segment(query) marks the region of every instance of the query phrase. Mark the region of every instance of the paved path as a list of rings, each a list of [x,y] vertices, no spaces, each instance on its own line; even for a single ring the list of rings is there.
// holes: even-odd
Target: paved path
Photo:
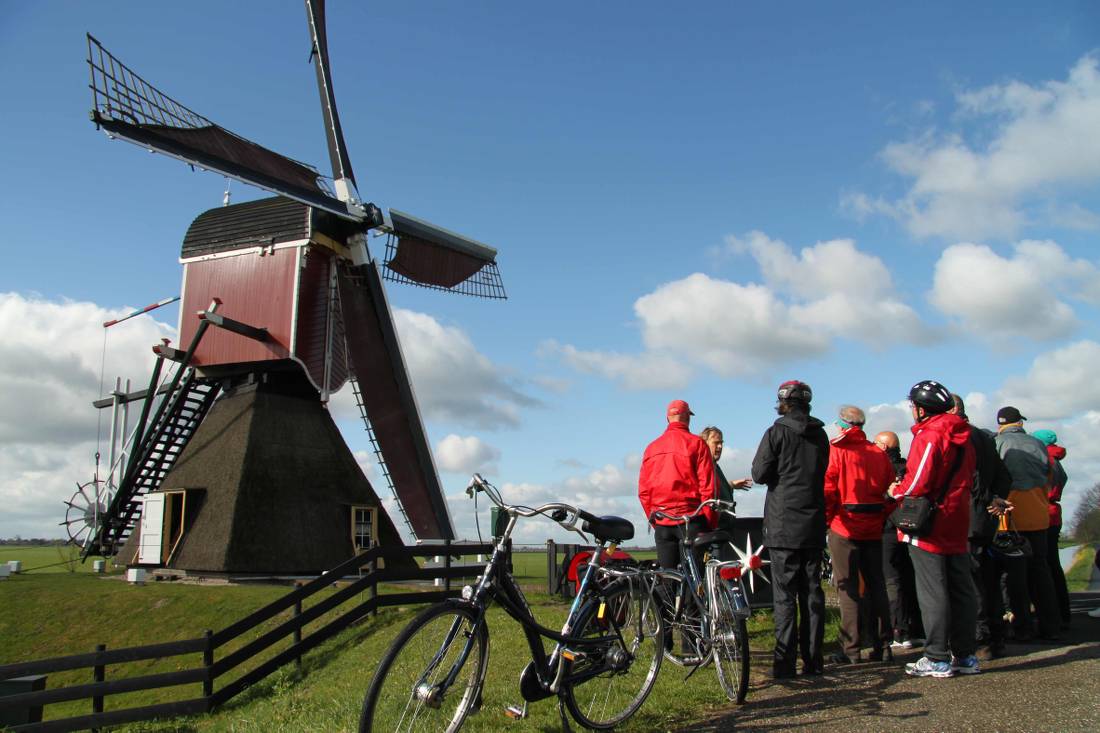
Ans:
[[[1100,731],[1100,619],[1091,619],[1083,612],[1100,604],[1100,594],[1073,594],[1074,618],[1067,641],[1058,645],[1009,645],[1010,656],[983,664],[983,674],[945,679],[907,677],[900,663],[917,659],[919,650],[900,655],[894,664],[866,664],[853,668],[828,667],[824,677],[774,682],[767,673],[767,659],[754,659],[752,685],[746,705],[729,708],[713,719],[686,729],[696,733],[737,730],[876,731],[1090,731]]]

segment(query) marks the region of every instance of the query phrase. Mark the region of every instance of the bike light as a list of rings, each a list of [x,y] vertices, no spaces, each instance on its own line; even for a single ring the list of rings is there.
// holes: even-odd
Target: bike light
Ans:
[[[751,570],[758,570],[763,567],[763,563],[762,558],[758,555],[754,554],[749,556],[748,561],[748,568]]]
[[[719,569],[719,573],[722,579],[727,580],[736,580],[740,578],[742,573],[741,567],[737,566],[731,566],[729,567],[724,567]]]
[[[465,585],[462,589],[461,593],[461,597],[465,600],[471,600],[474,594],[474,590],[473,586],[469,585]]]

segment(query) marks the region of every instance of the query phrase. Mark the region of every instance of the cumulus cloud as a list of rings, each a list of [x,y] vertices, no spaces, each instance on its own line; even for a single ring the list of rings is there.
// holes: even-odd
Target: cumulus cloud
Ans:
[[[133,307],[108,309],[89,302],[54,301],[13,293],[0,293],[0,394],[0,498],[0,536],[64,537],[64,530],[56,525],[65,516],[62,502],[74,493],[77,483],[90,482],[95,466],[94,454],[98,448],[103,453],[101,473],[107,472],[109,414],[98,415],[90,403],[100,396],[101,359],[106,391],[114,388],[114,377],[132,380],[132,389],[145,388],[155,359],[150,347],[175,334],[172,328],[148,316],[132,319],[109,330],[105,354],[102,323],[130,313]],[[102,427],[103,441],[97,446],[97,429]]]
[[[1063,81],[1048,81],[1034,86],[1016,80],[956,94],[960,122],[978,125],[972,142],[961,132],[928,132],[914,140],[891,143],[881,153],[888,167],[911,182],[906,196],[893,200],[850,192],[841,202],[854,215],[887,214],[903,222],[914,235],[968,238],[1011,237],[1037,216],[1045,216],[1049,225],[1095,228],[1097,216],[1077,204],[1035,207],[1036,201],[1100,179],[1100,140],[1094,132],[1100,128],[1100,70],[1096,54],[1081,57]]]
[[[671,389],[686,387],[699,367],[724,377],[752,376],[784,363],[821,356],[829,350],[834,338],[850,338],[878,347],[900,342],[927,343],[934,337],[913,309],[896,296],[891,272],[879,258],[859,250],[853,241],[845,239],[820,242],[796,253],[786,244],[754,230],[742,238],[728,237],[726,252],[751,255],[758,264],[765,284],[734,282],[698,273],[662,285],[635,301],[634,310],[645,351],[635,354],[582,349],[547,340],[541,352],[554,354],[579,371],[604,376],[632,389]]]
[[[1038,340],[1051,340],[1069,335],[1078,324],[1066,297],[1095,303],[1100,296],[1100,269],[1088,260],[1071,258],[1056,242],[1027,240],[1016,244],[1012,255],[1005,258],[986,245],[963,243],[948,247],[937,262],[929,300],[937,308],[972,333],[993,340],[1018,340],[1021,336]]]
[[[502,453],[496,448],[484,442],[476,436],[461,436],[454,434],[449,434],[437,443],[435,449],[436,462],[441,470],[468,475],[477,472],[490,475],[498,472],[497,463]]]
[[[483,429],[498,429],[519,426],[521,409],[541,405],[538,400],[528,395],[505,371],[479,352],[470,337],[458,327],[443,325],[430,315],[398,308],[394,313],[397,332],[421,413],[426,420],[434,420]],[[345,388],[333,397],[329,405],[337,419],[358,419],[358,411],[350,389]]]
[[[1100,363],[1100,343],[1089,340],[1082,340],[1037,356],[1026,375],[1007,379],[1000,394],[1004,404],[1016,405],[1030,420],[1051,420],[1066,419],[1087,411],[1100,411],[1100,381],[1096,377],[1096,365]]]

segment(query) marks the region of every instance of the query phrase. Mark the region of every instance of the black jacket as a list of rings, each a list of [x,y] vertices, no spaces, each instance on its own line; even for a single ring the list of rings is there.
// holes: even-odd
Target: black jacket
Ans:
[[[1007,498],[1012,486],[1012,479],[1007,467],[1001,458],[992,433],[974,427],[970,432],[970,441],[976,451],[976,474],[971,497],[971,511],[969,537],[972,541],[986,543],[991,540],[997,529],[997,519],[988,513],[987,508],[994,497]]]
[[[826,527],[825,518],[824,479],[829,457],[829,440],[821,421],[804,412],[792,412],[779,418],[764,434],[752,463],[752,479],[759,484],[766,484],[768,488],[764,510],[763,543],[766,547],[789,548],[824,548]]]

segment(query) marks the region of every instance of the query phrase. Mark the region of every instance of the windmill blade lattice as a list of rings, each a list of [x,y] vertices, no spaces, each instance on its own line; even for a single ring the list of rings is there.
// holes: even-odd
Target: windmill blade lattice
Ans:
[[[104,494],[104,482],[97,478],[85,484],[77,484],[77,490],[68,501],[64,502],[66,506],[65,520],[59,524],[65,527],[70,543],[83,548],[93,541],[106,517],[107,508],[106,504],[107,498]]]

